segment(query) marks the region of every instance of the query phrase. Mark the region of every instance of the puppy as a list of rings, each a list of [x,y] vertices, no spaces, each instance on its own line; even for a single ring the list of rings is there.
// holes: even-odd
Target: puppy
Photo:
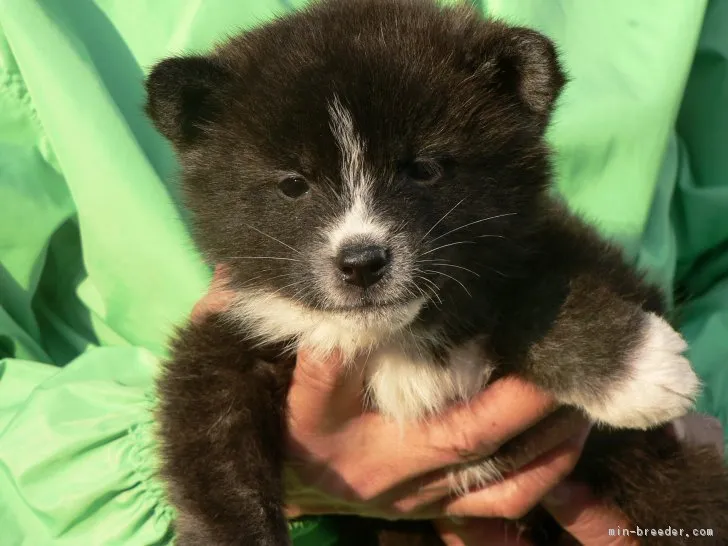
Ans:
[[[178,545],[279,546],[290,544],[282,504],[286,397],[297,347],[306,345],[323,355],[337,349],[362,378],[368,404],[396,421],[425,419],[480,392],[495,377],[516,373],[598,424],[575,474],[642,528],[712,529],[714,545],[728,538],[728,475],[717,453],[682,446],[667,434],[663,425],[689,410],[700,385],[683,353],[687,345],[663,317],[662,295],[622,261],[621,254],[551,196],[552,170],[544,133],[565,79],[552,42],[537,32],[483,19],[464,7],[441,7],[427,0],[325,0],[228,41],[211,54],[167,59],[156,65],[147,81],[147,112],[160,132],[174,145],[182,167],[182,180],[198,243],[212,263],[227,264],[238,298],[231,310],[180,329],[159,382],[163,471],[177,515]],[[362,526],[371,545],[441,544],[430,524],[367,522]],[[494,481],[513,468],[514,456],[496,456],[452,471],[453,494]],[[522,520],[537,544],[555,544],[557,528],[536,510]],[[645,538],[650,545],[690,543],[692,536]]]

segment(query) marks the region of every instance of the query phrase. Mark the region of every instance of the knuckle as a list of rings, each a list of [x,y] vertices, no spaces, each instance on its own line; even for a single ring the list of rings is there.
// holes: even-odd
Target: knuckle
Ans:
[[[501,506],[501,516],[508,520],[517,520],[522,518],[527,514],[530,509],[530,503],[524,502],[521,498],[511,497],[504,500]]]
[[[358,475],[356,479],[352,481],[350,487],[347,487],[348,493],[358,502],[371,503],[382,494],[382,487],[378,480],[370,474],[363,474]]]

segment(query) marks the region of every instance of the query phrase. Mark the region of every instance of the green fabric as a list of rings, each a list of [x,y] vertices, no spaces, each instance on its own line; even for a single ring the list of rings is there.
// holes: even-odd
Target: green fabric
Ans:
[[[208,48],[227,33],[251,26],[303,3],[271,0],[124,0],[5,0],[0,3],[0,359],[0,484],[0,545],[146,545],[171,543],[171,512],[154,477],[155,455],[151,415],[153,378],[173,324],[180,323],[207,285],[210,275],[194,249],[179,208],[174,182],[175,162],[170,150],[141,114],[143,74],[164,55]],[[624,246],[625,252],[666,288],[682,295],[676,310],[691,345],[691,356],[707,387],[700,406],[728,424],[728,156],[728,3],[722,0],[577,2],[566,0],[494,0],[478,4],[486,12],[542,30],[557,41],[572,79],[549,137],[558,149],[559,188],[573,206]],[[292,524],[297,546],[334,545],[335,530],[324,517]]]

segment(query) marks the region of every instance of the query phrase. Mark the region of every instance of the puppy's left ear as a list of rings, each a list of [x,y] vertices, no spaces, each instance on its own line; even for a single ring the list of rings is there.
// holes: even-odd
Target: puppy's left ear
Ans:
[[[567,80],[554,45],[551,40],[539,32],[524,27],[511,27],[501,23],[489,22],[471,52],[471,61],[478,65],[476,71],[487,77],[489,86],[493,86],[517,99],[535,119],[542,129],[546,128],[555,104]]]

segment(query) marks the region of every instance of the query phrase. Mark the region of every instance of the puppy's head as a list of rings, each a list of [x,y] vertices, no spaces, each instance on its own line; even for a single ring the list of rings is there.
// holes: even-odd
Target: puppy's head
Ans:
[[[253,319],[267,323],[268,336],[285,335],[316,327],[327,330],[319,336],[334,339],[341,330],[374,337],[410,323],[425,305],[447,306],[469,293],[498,262],[498,242],[526,228],[530,210],[548,183],[548,152],[542,139],[555,101],[564,82],[552,44],[537,32],[485,21],[464,8],[443,8],[427,1],[361,0],[355,2],[328,0],[237,37],[207,56],[171,58],[156,65],[149,78],[147,111],[159,130],[174,144],[183,168],[184,188],[193,213],[199,243],[212,261],[229,264],[242,295],[241,305]]]

